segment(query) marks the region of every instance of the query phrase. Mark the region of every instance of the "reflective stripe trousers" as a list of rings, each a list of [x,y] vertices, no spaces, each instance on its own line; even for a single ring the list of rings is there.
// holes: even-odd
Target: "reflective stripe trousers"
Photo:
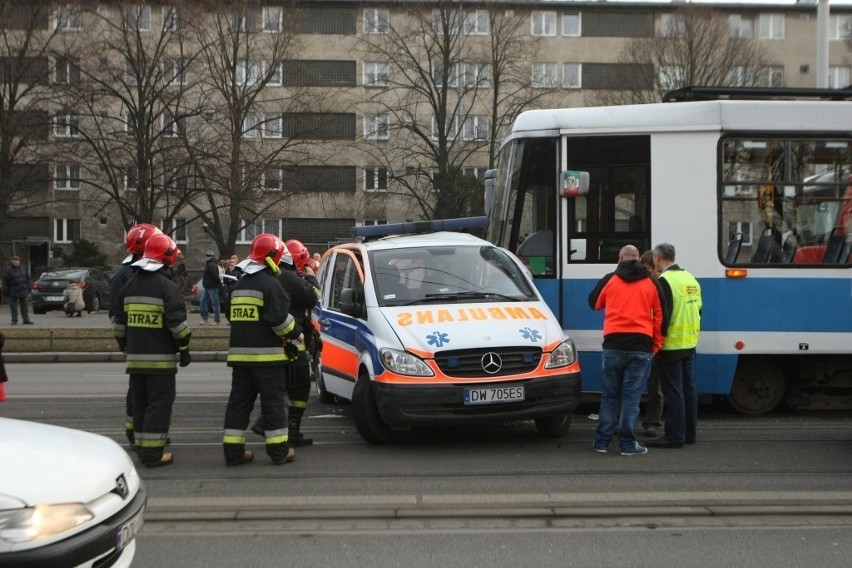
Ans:
[[[141,462],[156,462],[162,457],[167,442],[173,405],[176,394],[176,374],[130,374],[130,385],[131,401],[133,412],[133,426],[135,443]]]
[[[287,407],[286,393],[280,387],[281,377],[285,374],[284,365],[264,366],[252,366],[244,365],[232,367],[232,382],[230,396],[226,407],[223,444],[225,458],[228,462],[241,459],[245,450],[245,435],[256,399],[260,394],[261,410],[264,421],[266,451],[272,460],[282,460],[288,452]]]

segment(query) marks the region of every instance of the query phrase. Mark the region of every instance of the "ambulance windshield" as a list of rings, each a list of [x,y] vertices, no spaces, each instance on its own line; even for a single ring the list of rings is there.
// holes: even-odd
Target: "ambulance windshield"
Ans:
[[[374,281],[380,306],[391,306],[441,302],[464,303],[506,301],[537,301],[538,299],[519,266],[501,249],[491,246],[455,246],[413,248],[373,251],[370,255]]]

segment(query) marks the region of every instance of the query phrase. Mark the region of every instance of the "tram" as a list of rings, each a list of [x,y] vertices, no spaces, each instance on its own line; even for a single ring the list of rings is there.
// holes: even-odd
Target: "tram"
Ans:
[[[602,314],[591,310],[586,299],[598,279],[614,269],[622,245],[635,244],[642,252],[663,241],[675,245],[678,264],[696,275],[703,293],[702,333],[696,356],[696,380],[699,394],[726,396],[734,408],[746,414],[764,414],[784,402],[794,409],[852,408],[852,99],[852,89],[722,89],[691,87],[669,93],[666,103],[527,111],[519,115],[501,147],[497,169],[487,172],[488,241],[511,250],[527,264],[542,295],[578,346],[585,391],[600,391]]]

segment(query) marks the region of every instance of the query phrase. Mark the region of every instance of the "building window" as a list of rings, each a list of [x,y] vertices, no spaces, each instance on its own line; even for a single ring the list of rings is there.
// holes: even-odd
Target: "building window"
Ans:
[[[728,15],[729,35],[732,38],[744,38],[751,39],[754,35],[754,19],[752,15],[733,14]]]
[[[281,191],[283,188],[283,179],[281,167],[273,167],[265,167],[262,176],[262,188],[267,191]]]
[[[261,11],[254,9],[249,9],[231,14],[231,30],[235,32],[252,33],[257,31],[262,15]]]
[[[257,226],[255,221],[249,221],[242,218],[241,223],[242,225],[237,233],[236,243],[241,244],[250,244],[257,235]]]
[[[282,116],[279,114],[266,114],[264,117],[263,132],[263,136],[267,138],[282,138]]]
[[[844,14],[840,15],[829,15],[829,39],[833,41],[845,41],[852,33],[852,15]]]
[[[187,26],[186,16],[177,8],[172,6],[164,6],[162,10],[163,16],[163,29],[167,32],[177,32],[185,30]]]
[[[262,12],[263,22],[263,31],[269,33],[277,33],[282,31],[283,21],[283,12],[282,8],[276,7],[264,7]]]
[[[386,191],[388,188],[388,172],[387,168],[381,167],[365,167],[365,191]]]
[[[829,66],[828,73],[828,87],[835,89],[844,88],[850,85],[850,66]]]
[[[151,31],[151,7],[142,5],[135,5],[131,6],[127,6],[125,11],[127,27],[132,30],[143,32],[147,32]]]
[[[186,135],[186,116],[175,116],[170,110],[166,110],[163,115],[163,135],[166,137],[182,137]]]
[[[444,79],[445,73],[445,67],[444,63],[439,61],[440,62],[435,62],[433,70],[434,76],[433,75],[434,82],[437,87],[444,87],[445,83]],[[459,65],[452,64],[446,72],[446,86],[452,88],[457,88],[458,84]]]
[[[66,4],[57,7],[55,13],[55,29],[65,31],[80,31],[82,28],[82,6],[78,5]]]
[[[761,13],[759,16],[759,38],[777,40],[784,39],[785,35],[785,14],[781,13]]]
[[[269,234],[273,234],[277,236],[281,237],[283,233],[283,219],[263,219],[262,222],[263,232]]]
[[[364,139],[375,140],[389,140],[389,114],[368,114],[364,116],[364,131],[363,135]]]
[[[453,140],[457,137],[458,131],[458,119],[455,115],[451,117],[447,117],[446,122],[445,133],[448,140]],[[433,115],[432,120],[432,139],[437,140],[440,133],[438,120]]]
[[[246,113],[243,123],[243,138],[247,138],[252,139],[257,138],[258,134],[258,128],[257,115],[254,113]]]
[[[484,181],[484,176],[487,168],[483,167],[464,167],[462,170],[462,174],[466,177],[472,178],[480,181]]]
[[[73,114],[61,114],[55,116],[54,127],[54,133],[56,137],[64,138],[71,137],[75,137],[79,136],[80,116]]]
[[[136,72],[131,62],[125,62],[125,72],[124,76],[126,85],[130,86],[134,86],[138,85],[138,77]]]
[[[487,10],[473,10],[465,13],[465,20],[464,24],[465,28],[465,33],[469,35],[487,35],[489,32],[489,15]]]
[[[784,66],[764,66],[759,71],[758,81],[761,86],[770,87],[784,87]]]
[[[54,226],[54,243],[71,243],[80,240],[81,236],[81,221],[78,219],[64,219],[56,218]]]
[[[257,74],[258,68],[257,62],[251,61],[238,61],[235,68],[236,82],[237,85],[252,85],[256,84],[258,76]]]
[[[165,59],[165,72],[167,84],[172,85],[186,85],[188,82],[188,68],[187,61],[183,59]]]
[[[682,37],[685,32],[685,24],[683,18],[676,14],[668,13],[663,13],[660,17],[660,33],[661,37]]]
[[[163,179],[164,187],[173,191],[185,192],[188,185],[188,168],[185,166],[178,166],[166,168],[163,174]]]
[[[80,191],[80,166],[77,164],[56,164],[54,169],[55,173],[55,189],[67,191]]]
[[[685,82],[685,75],[683,67],[679,66],[668,65],[660,68],[658,75],[658,80],[661,90],[665,92],[683,87]]]
[[[54,69],[54,83],[68,85],[80,83],[80,76],[81,78],[79,63],[75,60],[59,57],[55,60]]]
[[[582,65],[579,63],[563,63],[563,88],[578,89],[582,87]]]
[[[581,37],[581,17],[579,13],[564,13],[562,16],[562,35],[566,37]]]
[[[464,119],[463,138],[466,141],[482,141],[488,139],[490,133],[488,116],[484,115],[470,115]]]
[[[462,63],[460,73],[464,86],[471,88],[490,88],[490,67],[488,64]]]
[[[532,11],[531,16],[531,32],[533,36],[539,36],[556,37],[556,11]]]
[[[181,217],[176,217],[172,218],[164,218],[161,222],[161,231],[172,238],[176,243],[183,244],[188,243],[187,224],[186,219]]]
[[[363,83],[365,87],[385,87],[388,85],[389,71],[390,65],[386,62],[364,62],[364,70]]]
[[[126,168],[123,173],[124,187],[124,191],[137,191],[138,187],[138,177],[137,173],[136,168],[130,167],[132,168]]]
[[[281,86],[283,74],[282,69],[282,63],[273,64],[267,61],[263,61],[263,69],[264,77],[266,77],[266,86]]]
[[[738,234],[742,234],[741,246],[751,246],[753,243],[751,222],[747,221],[729,221],[728,226],[728,242],[731,242]]]
[[[389,11],[386,9],[364,9],[364,24],[363,31],[367,34],[387,34],[389,31]]]
[[[532,63],[532,86],[535,88],[555,88],[557,85],[557,70],[556,63]]]

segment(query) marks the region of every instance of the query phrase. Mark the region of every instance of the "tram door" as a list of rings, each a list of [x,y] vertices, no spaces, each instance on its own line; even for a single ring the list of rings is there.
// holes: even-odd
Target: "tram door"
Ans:
[[[587,171],[590,175],[590,187],[587,195],[574,197],[569,205],[566,227],[569,246],[568,263],[617,263],[619,250],[626,244],[634,244],[641,252],[650,248],[650,138],[646,136],[592,137],[567,139],[567,170]]]

